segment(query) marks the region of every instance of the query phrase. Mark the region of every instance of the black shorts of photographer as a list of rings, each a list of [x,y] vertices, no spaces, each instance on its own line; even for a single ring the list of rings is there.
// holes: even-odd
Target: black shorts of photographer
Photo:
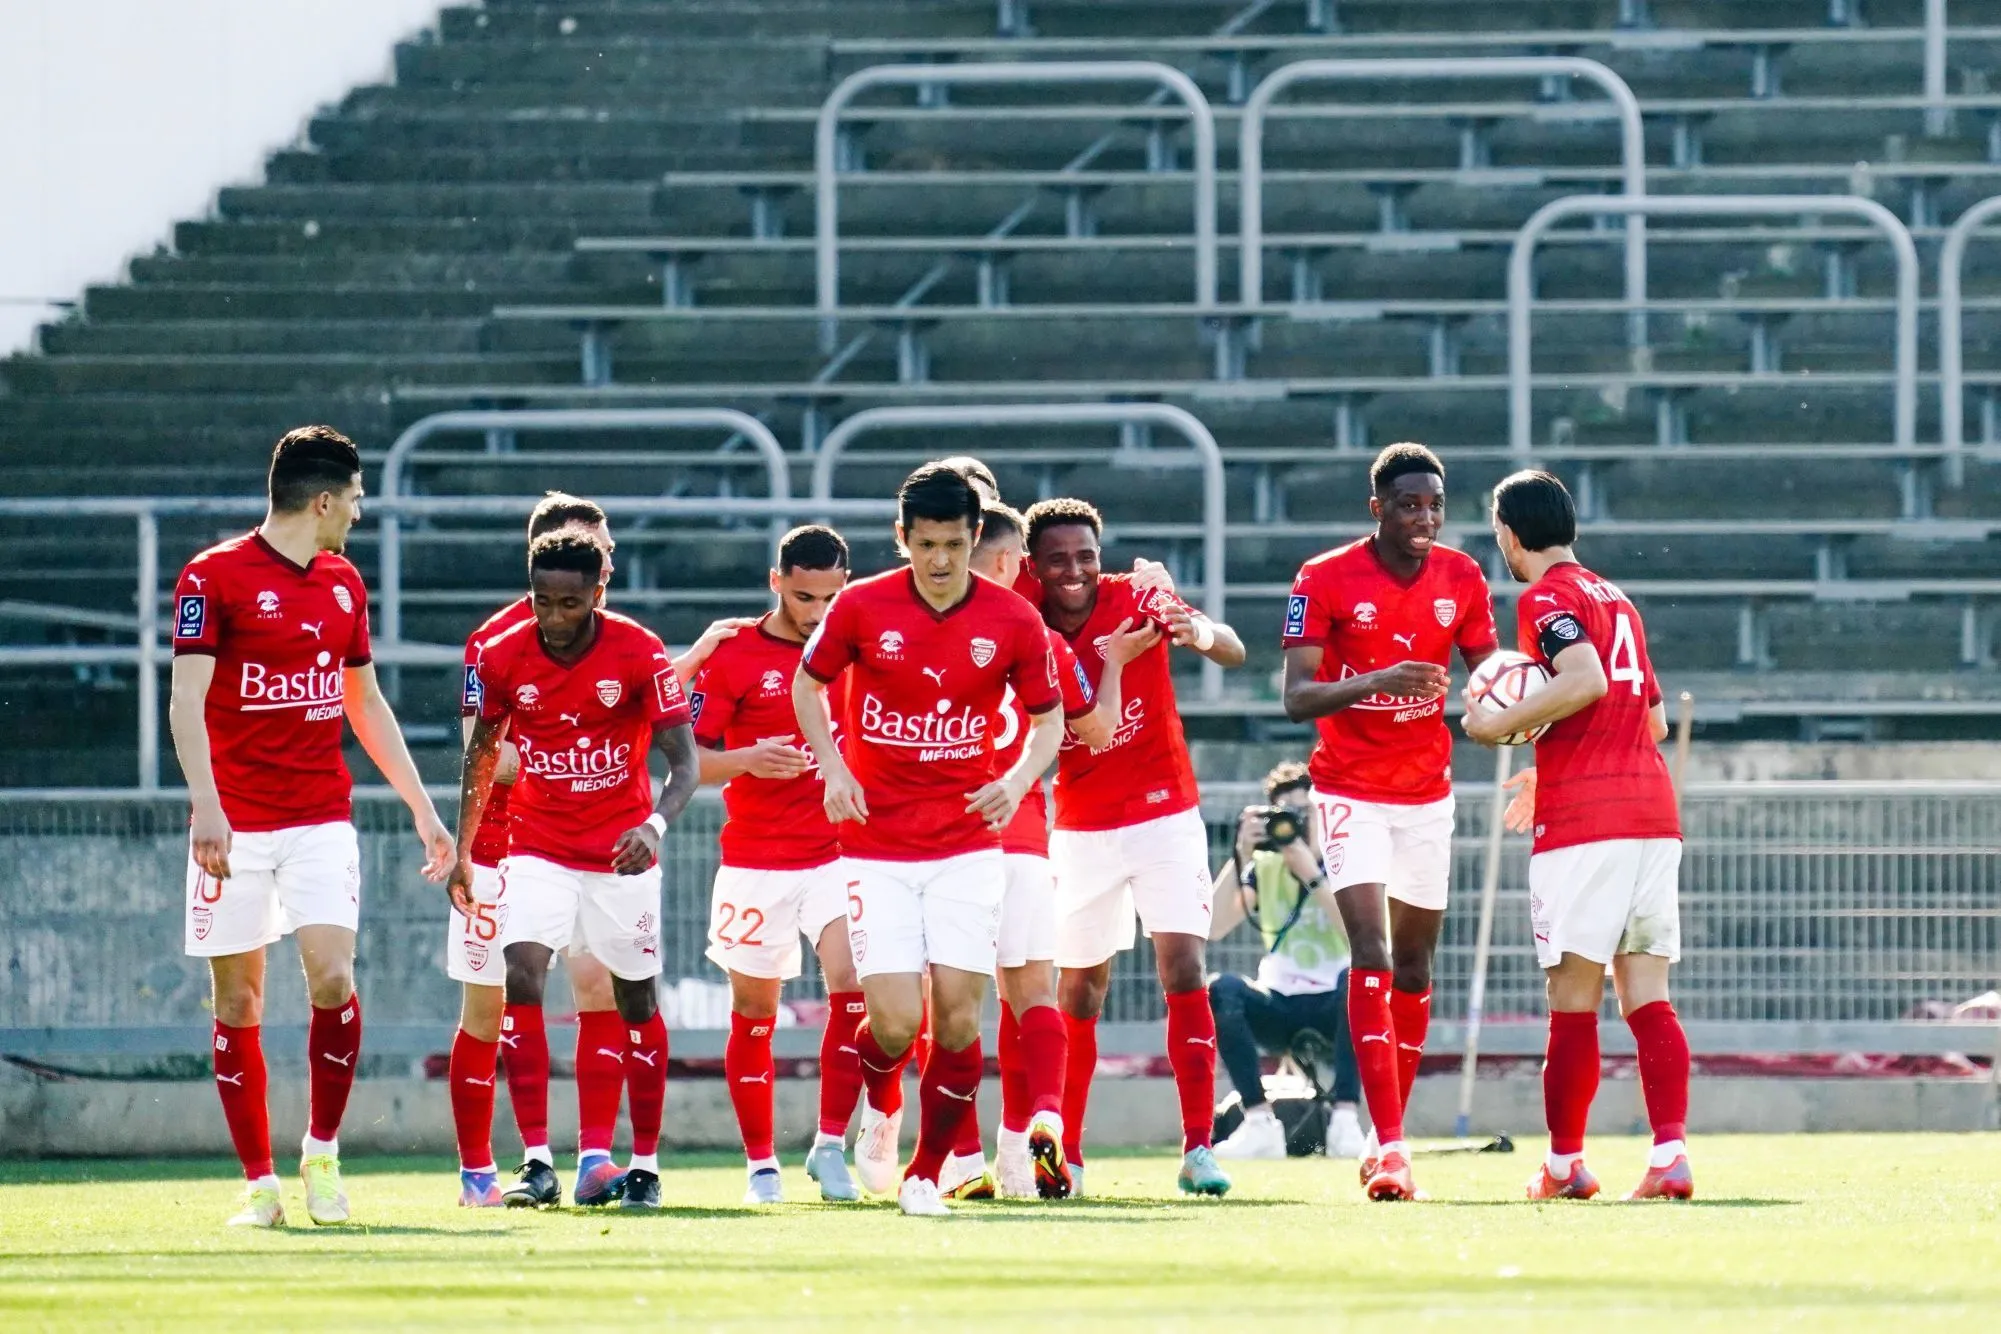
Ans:
[[[1265,777],[1266,805],[1247,807],[1240,818],[1233,855],[1216,874],[1211,941],[1221,941],[1246,920],[1258,929],[1265,947],[1255,977],[1221,974],[1209,983],[1219,1055],[1241,1100],[1243,1120],[1215,1145],[1219,1158],[1284,1158],[1290,1139],[1306,1143],[1310,1132],[1282,1122],[1262,1083],[1261,1054],[1290,1055],[1314,1078],[1328,1084],[1316,1090],[1319,1100],[1332,1100],[1331,1116],[1325,1112],[1325,1153],[1337,1157],[1358,1157],[1364,1141],[1358,1110],[1360,1083],[1348,1030],[1346,998],[1349,950],[1337,905],[1327,884],[1313,830],[1310,783],[1305,766],[1287,761]]]

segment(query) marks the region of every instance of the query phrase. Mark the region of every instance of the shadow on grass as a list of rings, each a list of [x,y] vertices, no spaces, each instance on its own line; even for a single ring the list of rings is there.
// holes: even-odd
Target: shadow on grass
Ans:
[[[1632,1201],[1621,1199],[1532,1201],[1524,1198],[1500,1199],[1429,1199],[1420,1206],[1466,1209],[1512,1209],[1541,1204],[1556,1208],[1597,1209],[1612,1207],[1623,1209],[1656,1208],[1660,1209],[1723,1208],[1741,1209],[1795,1207],[1804,1204],[1803,1200],[1775,1197],[1728,1197],[1677,1201],[1646,1200]]]

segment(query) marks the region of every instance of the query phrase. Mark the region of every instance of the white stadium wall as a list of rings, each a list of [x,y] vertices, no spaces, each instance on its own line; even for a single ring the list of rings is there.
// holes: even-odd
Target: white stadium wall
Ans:
[[[27,346],[37,325],[60,313],[46,302],[74,300],[88,284],[119,279],[127,259],[166,243],[175,220],[203,216],[219,186],[257,180],[266,153],[295,139],[314,110],[357,84],[388,79],[394,44],[433,21],[440,0],[0,0],[0,354]]]

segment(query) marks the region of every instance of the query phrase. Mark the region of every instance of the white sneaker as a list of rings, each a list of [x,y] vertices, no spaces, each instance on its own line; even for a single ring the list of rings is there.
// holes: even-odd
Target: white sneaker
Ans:
[[[1368,1142],[1359,1122],[1357,1111],[1350,1107],[1335,1107],[1326,1135],[1325,1156],[1339,1159],[1360,1159]]]
[[[1286,1135],[1284,1127],[1266,1107],[1263,1115],[1249,1114],[1233,1133],[1214,1147],[1215,1157],[1225,1160],[1278,1160],[1287,1157]]]
[[[253,1183],[246,1188],[239,1212],[228,1219],[226,1225],[232,1227],[272,1228],[284,1227],[286,1222],[279,1190],[276,1185]]]
[[[782,1180],[779,1171],[767,1168],[751,1172],[748,1177],[746,1193],[742,1202],[747,1206],[777,1205],[783,1202]]]
[[[1028,1132],[1011,1132],[1004,1128],[999,1131],[994,1165],[1001,1198],[1029,1199],[1038,1196],[1033,1165],[1028,1153]]]
[[[915,1177],[906,1177],[898,1190],[898,1202],[901,1212],[907,1216],[932,1217],[949,1217],[952,1211],[943,1203],[937,1184]]]
[[[855,1172],[862,1186],[872,1194],[887,1194],[897,1190],[897,1177],[899,1165],[899,1140],[902,1109],[888,1116],[879,1113],[864,1098],[858,1135],[854,1151]]]

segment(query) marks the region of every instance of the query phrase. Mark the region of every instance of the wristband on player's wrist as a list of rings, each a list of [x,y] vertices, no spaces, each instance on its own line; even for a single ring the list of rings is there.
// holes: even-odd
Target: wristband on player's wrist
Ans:
[[[667,826],[666,818],[656,811],[644,820],[644,825],[655,833],[656,838],[664,838]]]
[[[1194,637],[1191,645],[1197,652],[1206,652],[1214,646],[1216,636],[1213,623],[1203,616],[1191,617]]]

